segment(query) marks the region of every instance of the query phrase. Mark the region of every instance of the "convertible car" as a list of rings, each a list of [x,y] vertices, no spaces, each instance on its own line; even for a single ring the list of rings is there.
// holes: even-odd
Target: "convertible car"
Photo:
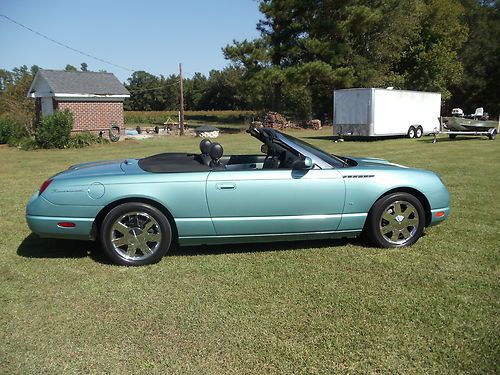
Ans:
[[[143,158],[96,162],[74,165],[45,181],[28,203],[26,213],[27,222],[32,231],[43,237],[94,240],[99,239],[107,255],[116,263],[124,265],[142,265],[158,262],[173,245],[192,245],[357,237],[362,233],[376,246],[389,248],[407,246],[416,243],[425,228],[442,222],[450,213],[450,196],[439,176],[429,171],[409,168],[380,159],[347,157],[332,155],[298,139],[270,128],[254,128],[247,131],[262,143],[261,154],[224,156],[222,145],[202,139],[198,154],[164,153]]]

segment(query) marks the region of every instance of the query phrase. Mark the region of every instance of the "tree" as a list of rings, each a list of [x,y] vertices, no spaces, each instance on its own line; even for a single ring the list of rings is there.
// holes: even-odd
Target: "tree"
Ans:
[[[7,70],[3,69],[0,69],[0,94],[4,92],[7,88],[7,87],[13,83],[13,76],[11,72]]]
[[[256,25],[261,34],[255,41],[234,42],[223,49],[225,57],[234,64],[245,69],[246,87],[263,106],[269,106],[269,85],[273,86],[272,107],[278,111],[283,103],[285,112],[290,112],[303,117],[307,112],[321,115],[326,111],[330,112],[332,91],[337,88],[394,86],[400,88],[441,91],[446,99],[450,96],[449,87],[460,80],[462,68],[461,62],[457,60],[457,53],[467,37],[467,28],[463,18],[464,10],[458,0],[413,0],[383,1],[361,0],[347,2],[342,0],[262,0],[259,7],[265,18]]]
[[[463,64],[464,68],[463,80],[456,83],[452,88],[453,97],[447,110],[457,106],[472,113],[476,107],[484,107],[486,111],[496,116],[500,113],[500,102],[498,86],[500,79],[500,66],[498,62],[500,58],[500,15],[499,2],[491,1],[461,0],[466,11],[465,17],[469,26],[469,37],[467,41],[459,52],[458,57]]]
[[[238,65],[246,67],[251,72],[255,74],[264,69],[268,69],[267,78],[271,80],[269,82],[273,87],[273,110],[281,112],[282,96],[282,89],[285,79],[285,69],[295,63],[294,55],[298,52],[297,43],[303,30],[303,25],[300,21],[303,14],[307,10],[308,0],[261,0],[259,8],[265,17],[257,23],[257,28],[261,34],[260,38],[252,42],[245,41],[241,42],[234,42],[223,49],[224,55]]]
[[[468,28],[464,18],[464,7],[456,0],[425,0],[419,8],[419,24],[418,33],[410,41],[410,45],[404,50],[396,71],[403,77],[403,87],[409,89],[441,92],[444,99],[449,99],[451,96],[450,87],[462,80],[463,64],[458,58],[458,53],[468,36]]]
[[[163,76],[156,76],[144,71],[135,71],[128,80],[127,89],[131,92],[131,96],[124,104],[126,110],[152,110],[156,111],[165,110],[174,110],[178,108],[179,90],[178,92],[179,77],[176,75],[171,75],[166,78]]]
[[[65,68],[65,71],[72,72],[76,72],[77,70],[77,68],[70,64],[67,64]]]
[[[245,108],[245,101],[242,94],[243,91],[241,87],[243,75],[243,71],[239,68],[235,67],[228,67],[221,71],[214,70],[210,71],[208,79],[206,82],[206,87],[199,100],[199,105],[202,109],[215,110],[231,109],[235,110]]]
[[[13,68],[11,72],[0,70],[0,82],[2,90],[0,92],[0,115],[10,118],[23,127],[23,133],[32,134],[34,131],[35,109],[34,100],[26,96],[33,79],[33,75],[40,68],[34,64],[30,69],[25,65],[22,66]]]
[[[88,71],[88,67],[87,63],[83,62],[81,64],[81,71],[86,72]]]
[[[158,77],[144,71],[135,71],[128,80],[127,88],[131,94],[130,98],[126,104],[131,110],[161,110],[162,108],[161,99],[159,99],[155,91],[160,87],[160,81]]]
[[[208,80],[203,74],[199,73],[195,73],[191,79],[185,79],[184,86],[185,96],[184,94],[185,105],[186,109],[191,110],[198,110],[205,109],[203,106],[203,96],[206,95],[207,90],[208,86]]]

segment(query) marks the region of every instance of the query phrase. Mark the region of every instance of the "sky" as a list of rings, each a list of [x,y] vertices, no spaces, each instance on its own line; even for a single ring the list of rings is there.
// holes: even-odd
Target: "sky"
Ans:
[[[235,40],[252,39],[258,36],[256,25],[261,16],[257,0],[134,0],[41,0],[0,0],[0,13],[52,39],[93,56],[133,70],[144,70],[157,75],[178,74],[178,64],[182,63],[184,75],[189,77],[196,72],[206,74],[213,69],[221,69],[228,65],[228,61],[224,59],[221,48]],[[89,70],[104,70],[114,73],[123,83],[133,72],[92,59],[53,43],[5,19],[0,16],[0,68],[10,70],[21,65],[37,65],[46,69],[64,69],[67,63],[79,68],[82,62],[87,62]]]

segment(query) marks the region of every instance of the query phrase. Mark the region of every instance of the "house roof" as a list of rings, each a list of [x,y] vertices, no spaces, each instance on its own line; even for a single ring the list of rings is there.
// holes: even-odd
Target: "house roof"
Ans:
[[[48,70],[39,69],[33,81],[29,91],[28,96],[60,96],[67,95],[75,96],[79,95],[86,96],[124,96],[128,97],[130,93],[116,77],[112,73],[96,72],[78,72],[70,71]],[[41,88],[42,80],[49,87]],[[42,95],[41,91],[50,91],[45,93],[46,95]],[[38,95],[36,90],[40,91]]]

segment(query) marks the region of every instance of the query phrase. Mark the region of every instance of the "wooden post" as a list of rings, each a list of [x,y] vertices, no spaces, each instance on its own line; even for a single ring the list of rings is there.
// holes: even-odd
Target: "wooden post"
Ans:
[[[180,133],[181,136],[184,135],[184,108],[183,87],[182,66],[181,62],[180,64],[179,62],[179,67],[180,87],[180,117],[179,121]]]

